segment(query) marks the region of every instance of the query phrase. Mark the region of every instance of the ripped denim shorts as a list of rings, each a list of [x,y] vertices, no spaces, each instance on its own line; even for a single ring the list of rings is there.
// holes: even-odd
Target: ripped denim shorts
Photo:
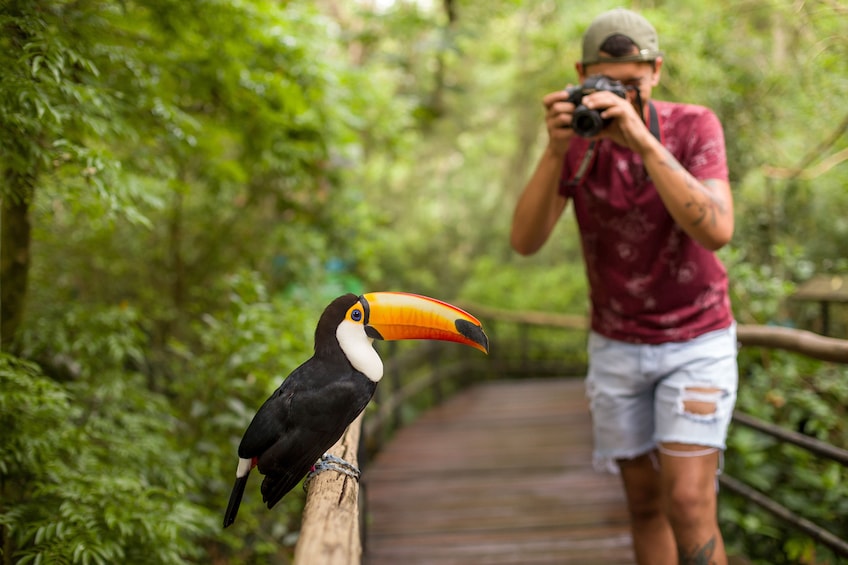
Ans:
[[[618,473],[617,459],[630,459],[652,451],[664,443],[682,443],[724,450],[727,431],[735,403],[738,379],[736,327],[735,323],[727,328],[707,333],[689,341],[649,345],[632,344],[610,339],[591,331],[589,337],[589,367],[586,385],[593,421],[595,469]]]

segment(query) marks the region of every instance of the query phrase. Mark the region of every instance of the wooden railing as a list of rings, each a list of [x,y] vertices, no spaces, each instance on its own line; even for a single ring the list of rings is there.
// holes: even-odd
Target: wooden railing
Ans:
[[[395,344],[382,344],[386,370],[373,409],[354,422],[340,441],[329,451],[355,464],[365,465],[390,434],[404,423],[404,412],[436,404],[453,391],[481,378],[544,374],[571,375],[584,374],[586,317],[542,312],[507,311],[467,303],[460,305],[481,319],[490,339],[490,357],[462,354],[439,343],[417,343],[402,350]],[[334,473],[322,473],[314,478],[309,487],[295,559],[295,565],[309,565],[313,563],[347,565],[359,563],[363,548],[362,500],[359,483],[351,477]],[[770,326],[738,325],[737,334],[741,346],[786,350],[819,360],[848,364],[848,341],[826,337],[806,331]],[[748,500],[829,548],[838,556],[848,556],[848,542],[795,513],[738,479],[724,474],[718,479],[726,489]],[[736,410],[733,422],[848,466],[848,450],[809,437],[754,418]],[[557,344],[549,358],[538,351],[538,338],[533,332],[543,332],[548,342]],[[575,343],[574,351],[563,349],[561,333],[552,341],[550,333],[567,332]]]
[[[822,336],[808,331],[772,326],[740,325],[737,329],[738,339],[741,345],[747,348],[756,347],[789,351],[818,360],[848,364],[848,341]],[[727,474],[723,474],[719,476],[719,483],[728,490],[759,506],[767,512],[832,550],[836,556],[848,557],[848,542],[787,508],[770,497],[747,484]],[[733,422],[776,439],[780,442],[795,445],[819,457],[840,463],[844,467],[848,467],[848,450],[830,444],[811,437],[758,419],[737,409],[733,416]]]

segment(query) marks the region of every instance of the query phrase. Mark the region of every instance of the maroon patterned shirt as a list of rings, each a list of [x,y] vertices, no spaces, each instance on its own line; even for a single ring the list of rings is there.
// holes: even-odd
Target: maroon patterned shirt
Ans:
[[[670,216],[637,154],[606,139],[596,144],[593,162],[579,186],[568,186],[588,149],[588,140],[575,137],[565,158],[559,193],[571,199],[580,230],[590,292],[592,329],[606,337],[627,342],[652,344],[688,340],[707,332],[727,327],[732,323],[726,270],[716,256],[687,235]],[[706,107],[654,101],[659,118],[662,143],[696,179],[728,179],[723,130],[716,115]]]

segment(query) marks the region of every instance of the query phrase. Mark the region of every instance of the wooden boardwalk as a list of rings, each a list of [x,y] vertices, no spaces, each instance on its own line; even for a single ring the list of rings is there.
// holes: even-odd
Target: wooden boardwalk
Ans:
[[[367,535],[363,562],[367,565],[538,564],[633,565],[623,491],[618,478],[592,470],[590,417],[581,378],[489,382],[480,384],[456,395],[399,432],[365,471],[364,484]]]

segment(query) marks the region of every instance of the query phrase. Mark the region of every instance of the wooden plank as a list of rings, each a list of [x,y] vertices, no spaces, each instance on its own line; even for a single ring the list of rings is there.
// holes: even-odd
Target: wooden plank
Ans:
[[[591,466],[591,424],[581,379],[559,379],[483,383],[459,394],[422,416],[418,421],[400,431],[366,471],[363,486],[366,504],[367,536],[363,561],[368,565],[405,564],[571,564],[634,564],[623,492],[617,477],[596,473]]]

